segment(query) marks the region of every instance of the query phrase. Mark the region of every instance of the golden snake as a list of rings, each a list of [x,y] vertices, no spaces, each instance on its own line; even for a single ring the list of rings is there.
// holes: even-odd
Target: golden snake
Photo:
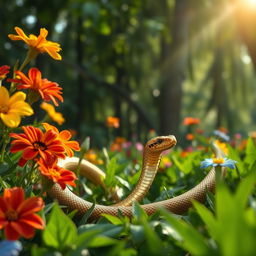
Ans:
[[[139,202],[145,195],[149,189],[157,172],[161,157],[162,152],[173,147],[176,143],[176,138],[172,135],[168,136],[159,136],[148,141],[144,148],[143,155],[143,165],[141,175],[135,188],[127,198],[111,206],[106,206],[97,204],[95,205],[90,218],[95,219],[99,218],[103,213],[117,216],[120,212],[124,215],[130,218],[133,214],[131,204],[136,201]],[[148,215],[155,213],[157,209],[164,208],[176,214],[184,214],[192,205],[192,201],[196,200],[200,202],[204,202],[206,190],[213,192],[215,187],[215,170],[213,167],[206,177],[197,185],[188,191],[180,195],[170,199],[152,203],[141,205],[142,207]],[[85,214],[94,204],[79,197],[67,188],[63,191],[58,184],[54,184],[48,191],[50,196],[57,199],[59,203],[66,206],[72,210],[77,210],[80,215]],[[82,160],[80,167],[80,173],[85,176],[93,182],[104,187],[104,181],[105,173],[96,166],[86,160]],[[60,160],[59,165],[63,168],[73,170],[77,168],[79,162],[79,158],[75,157]],[[221,157],[223,153],[215,146],[215,151],[216,157]]]

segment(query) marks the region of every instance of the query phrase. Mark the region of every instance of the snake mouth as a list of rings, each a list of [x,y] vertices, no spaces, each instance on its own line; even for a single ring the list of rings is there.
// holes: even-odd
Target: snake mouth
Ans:
[[[177,140],[175,136],[173,135],[168,135],[170,136],[166,136],[171,140],[170,142],[171,146],[170,144],[170,148],[176,145],[177,144]]]

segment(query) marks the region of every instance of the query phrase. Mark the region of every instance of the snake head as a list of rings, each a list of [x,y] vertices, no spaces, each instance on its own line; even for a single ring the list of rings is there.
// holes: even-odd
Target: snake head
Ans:
[[[147,143],[145,147],[149,150],[155,152],[161,152],[169,149],[176,145],[177,141],[175,137],[176,136],[170,135],[168,136],[160,136],[150,139]]]

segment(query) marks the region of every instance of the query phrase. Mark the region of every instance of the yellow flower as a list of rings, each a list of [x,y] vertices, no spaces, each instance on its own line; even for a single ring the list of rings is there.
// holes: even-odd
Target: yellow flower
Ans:
[[[45,102],[44,102],[39,106],[44,110],[45,110],[51,119],[60,125],[62,125],[65,121],[64,117],[63,116],[60,112],[56,112],[54,106]]]
[[[29,116],[33,114],[33,110],[29,104],[25,102],[26,96],[26,94],[22,92],[17,92],[11,96],[10,96],[8,91],[4,86],[0,87],[0,117],[6,126],[13,128],[18,127],[21,121],[21,116]]]
[[[227,146],[226,143],[224,143],[218,140],[215,140],[214,143],[222,150],[225,155],[228,155],[229,151]]]
[[[40,33],[38,37],[32,34],[31,33],[28,37],[21,28],[17,27],[15,27],[15,31],[16,31],[18,35],[10,34],[8,36],[10,39],[15,41],[17,40],[21,40],[25,42],[30,48],[30,49],[34,51],[36,56],[39,53],[43,53],[45,52],[49,54],[53,59],[60,60],[62,59],[61,55],[58,53],[61,49],[59,44],[58,43],[46,40],[47,34],[48,36],[48,31],[44,28],[40,28]]]

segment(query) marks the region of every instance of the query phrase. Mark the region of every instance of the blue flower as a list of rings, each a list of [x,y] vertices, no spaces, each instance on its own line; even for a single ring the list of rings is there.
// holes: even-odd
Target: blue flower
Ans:
[[[230,137],[226,134],[225,133],[218,130],[215,130],[214,133],[214,135],[225,141],[229,141],[230,139]]]
[[[22,246],[20,242],[18,241],[17,241],[4,240],[0,242],[0,255],[3,256],[16,256],[20,254],[18,253],[22,250]]]
[[[235,163],[238,162],[227,158],[208,158],[206,159],[205,160],[201,162],[201,168],[206,168],[210,166],[213,167],[219,166],[224,167],[228,167],[232,169],[235,169]]]

